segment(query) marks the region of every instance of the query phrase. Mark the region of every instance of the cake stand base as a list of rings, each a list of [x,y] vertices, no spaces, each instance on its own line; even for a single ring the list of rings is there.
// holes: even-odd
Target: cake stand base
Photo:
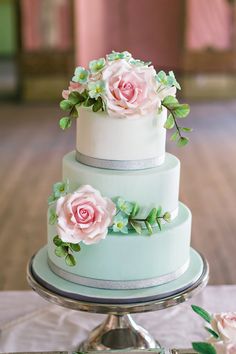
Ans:
[[[209,271],[208,264],[204,257],[191,248],[190,263],[189,268],[184,275],[174,281],[164,285],[151,288],[131,290],[108,290],[91,288],[77,285],[62,279],[52,272],[47,263],[47,251],[44,247],[32,258],[28,265],[27,272],[27,280],[31,287],[42,297],[51,302],[70,309],[89,312],[108,314],[106,320],[92,331],[84,342],[78,346],[77,350],[86,352],[98,350],[102,351],[131,349],[135,350],[160,348],[159,342],[154,339],[147,331],[135,323],[130,314],[137,313],[160,310],[176,305],[187,300],[196,294],[205,287],[208,281]]]
[[[87,340],[81,343],[79,347],[79,351],[95,351],[112,349],[113,350],[120,350],[129,348],[136,349],[152,349],[160,347],[159,343],[143,328],[135,323],[130,314],[125,315],[109,315],[104,322],[93,330],[90,334]]]

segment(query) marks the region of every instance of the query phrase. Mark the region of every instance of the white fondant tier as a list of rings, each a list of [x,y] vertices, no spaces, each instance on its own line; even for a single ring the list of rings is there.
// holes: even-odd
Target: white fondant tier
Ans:
[[[75,254],[77,265],[73,267],[66,266],[64,259],[57,257],[54,252],[55,246],[53,243],[53,238],[56,234],[56,230],[55,226],[48,225],[48,253],[49,259],[56,268],[74,275],[87,278],[94,280],[119,282],[132,281],[140,281],[140,287],[144,284],[152,284],[152,280],[158,278],[166,282],[170,279],[170,275],[180,276],[179,270],[186,270],[189,260],[191,225],[191,212],[184,204],[180,203],[179,208],[179,214],[177,218],[169,224],[163,225],[162,231],[155,231],[153,235],[140,235],[133,233],[127,235],[111,233],[107,235],[106,239],[92,245],[85,245],[81,243],[81,251]],[[105,282],[104,288],[110,286]],[[150,283],[146,282],[151,279]]]
[[[75,152],[71,152],[63,157],[63,180],[69,179],[69,189],[71,193],[80,186],[87,184],[100,191],[103,196],[111,198],[119,196],[130,202],[136,202],[140,204],[144,213],[150,211],[152,207],[162,206],[163,211],[172,212],[178,208],[179,185],[180,169],[180,161],[173,155],[166,153],[165,162],[160,166],[150,169],[131,171],[124,171],[100,169],[84,165],[75,160]]]
[[[81,154],[92,158],[110,160],[123,160],[127,161],[132,160],[144,160],[156,158],[161,164],[165,153],[166,130],[164,126],[166,120],[167,112],[165,107],[160,114],[152,114],[135,118],[126,119],[110,117],[104,112],[93,113],[91,109],[81,108],[79,116],[77,120],[77,126],[76,149]]]

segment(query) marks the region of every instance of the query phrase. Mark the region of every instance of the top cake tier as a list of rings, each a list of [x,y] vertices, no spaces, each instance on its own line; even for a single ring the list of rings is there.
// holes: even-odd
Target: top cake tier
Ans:
[[[101,168],[112,169],[130,170],[154,167],[160,165],[164,162],[165,154],[165,150],[166,130],[164,126],[167,114],[164,108],[160,114],[149,114],[144,117],[142,116],[132,119],[118,119],[115,117],[108,117],[107,112],[99,112],[95,113],[88,109],[83,108],[77,120],[76,157],[79,162],[92,166]]]
[[[189,110],[189,106],[185,104],[180,104],[176,97],[176,91],[181,88],[172,71],[167,74],[163,71],[157,72],[150,62],[146,62],[133,58],[129,52],[125,51],[120,53],[114,51],[103,58],[90,61],[87,69],[80,66],[76,68],[68,89],[63,91],[62,95],[64,99],[60,104],[61,109],[69,113],[59,120],[62,129],[70,128],[73,119],[77,117],[77,136],[76,147],[77,153],[76,157],[78,161],[91,166],[108,169],[133,170],[155,167],[164,163],[165,149],[166,129],[177,129],[170,139],[182,147],[189,140],[182,135],[191,129],[178,125],[178,119],[187,117]]]

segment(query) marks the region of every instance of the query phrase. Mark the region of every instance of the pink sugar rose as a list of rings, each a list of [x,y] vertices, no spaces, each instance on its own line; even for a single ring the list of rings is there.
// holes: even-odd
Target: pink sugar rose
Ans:
[[[78,91],[76,92],[82,93],[84,90],[85,89],[83,85],[79,83],[76,83],[72,81],[70,81],[70,84],[68,90],[63,90],[62,92],[62,96],[64,99],[68,99],[69,94],[73,91]]]
[[[235,343],[236,345],[236,312],[231,312],[233,313],[225,313],[215,314],[211,323],[212,328],[218,333],[220,334],[221,341]]]
[[[157,90],[157,84],[155,78],[156,73],[153,66],[141,66],[129,63],[126,59],[112,61],[103,71],[102,76],[106,86],[105,89],[106,92],[103,98],[105,101],[108,113],[111,115],[122,118],[125,117],[134,117],[140,115],[144,115],[156,111],[160,105],[161,102],[156,92]]]
[[[56,207],[56,213],[58,217],[57,228],[58,235],[64,242],[77,243],[81,241],[88,245],[98,242],[106,237],[108,231],[108,227],[111,225],[113,216],[115,215],[116,208],[114,203],[110,199],[101,197],[101,193],[88,185],[84,185],[74,192],[58,199]]]

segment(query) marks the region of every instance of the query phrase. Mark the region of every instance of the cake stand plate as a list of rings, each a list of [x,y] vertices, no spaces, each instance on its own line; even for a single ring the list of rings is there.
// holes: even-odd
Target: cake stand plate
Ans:
[[[190,262],[188,270],[178,279],[163,285],[144,289],[124,290],[111,290],[92,288],[72,283],[61,278],[52,272],[49,267],[47,261],[47,248],[45,247],[38,251],[36,255],[32,257],[28,265],[27,272],[27,278],[30,285],[36,292],[44,298],[49,301],[70,309],[98,313],[104,313],[108,314],[107,319],[90,333],[89,338],[78,347],[80,351],[131,349],[145,349],[158,348],[159,344],[146,330],[136,324],[131,317],[130,313],[135,313],[159,310],[167,308],[178,304],[187,300],[199,292],[208,283],[209,269],[208,264],[204,257],[191,248],[190,257]]]

